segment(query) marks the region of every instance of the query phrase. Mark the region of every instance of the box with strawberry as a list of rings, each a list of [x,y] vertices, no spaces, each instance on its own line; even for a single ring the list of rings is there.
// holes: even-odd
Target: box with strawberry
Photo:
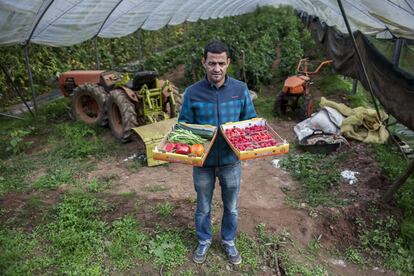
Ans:
[[[228,123],[221,126],[225,138],[228,142],[239,158],[241,160],[251,159],[266,156],[284,154],[288,153],[289,149],[289,144],[276,133],[267,123],[265,119],[259,118],[255,118],[250,120],[232,123]]]

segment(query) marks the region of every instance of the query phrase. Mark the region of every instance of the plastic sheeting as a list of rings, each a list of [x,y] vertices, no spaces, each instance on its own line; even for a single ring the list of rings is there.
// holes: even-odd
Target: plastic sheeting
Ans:
[[[318,17],[330,26],[334,26],[342,32],[346,33],[346,29],[336,0],[223,0],[219,1],[211,0],[105,0],[0,0],[0,46],[31,43],[43,44],[53,46],[67,46],[77,44],[97,36],[109,38],[120,37],[130,34],[139,29],[156,30],[168,25],[176,25],[188,21],[192,22],[202,19],[219,18],[252,12],[259,6],[267,6],[291,5],[296,9]],[[344,7],[353,30],[358,30],[367,34],[374,34],[388,31],[397,37],[414,39],[414,0],[342,0]]]
[[[414,130],[414,116],[413,112],[414,94],[414,76],[396,67],[379,52],[361,32],[355,32],[355,39],[372,86],[373,93],[384,107],[386,111],[410,129]],[[302,19],[307,25],[318,46],[324,53],[325,57],[334,60],[333,65],[337,73],[359,80],[365,89],[369,90],[369,86],[350,38],[349,35],[343,34],[319,21],[317,18],[303,14]]]

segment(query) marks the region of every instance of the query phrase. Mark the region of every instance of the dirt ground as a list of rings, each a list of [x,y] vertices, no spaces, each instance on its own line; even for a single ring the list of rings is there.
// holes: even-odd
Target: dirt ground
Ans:
[[[300,202],[294,206],[286,201],[285,190],[294,191],[299,189],[299,185],[288,173],[271,162],[284,157],[270,157],[242,162],[242,180],[239,204],[239,230],[254,235],[257,224],[264,223],[269,232],[277,234],[284,232],[289,232],[295,247],[306,248],[311,240],[319,236],[322,249],[319,259],[334,275],[394,275],[394,273],[378,267],[369,267],[362,269],[337,257],[330,256],[327,252],[333,249],[343,250],[356,243],[358,231],[355,221],[358,217],[366,218],[370,215],[367,210],[372,202],[385,192],[390,183],[381,173],[365,144],[351,141],[350,146],[357,154],[351,159],[344,161],[341,168],[359,172],[358,181],[355,185],[349,185],[345,180],[335,190],[341,198],[352,198],[352,204],[342,207],[319,208],[313,209]],[[134,169],[130,168],[134,161],[128,158],[142,153],[143,147],[138,140],[121,146],[123,151],[118,155],[102,160],[97,160],[97,169],[86,174],[89,179],[117,177],[115,183],[106,193],[116,207],[116,211],[108,214],[107,220],[111,221],[122,214],[132,212],[139,203],[140,209],[136,216],[144,223],[143,227],[150,228],[161,223],[151,208],[160,202],[172,202],[176,206],[173,220],[169,220],[170,224],[177,226],[186,225],[193,229],[193,215],[195,207],[195,194],[192,181],[192,166],[180,164],[171,164],[154,167],[143,166]],[[270,123],[274,129],[291,144],[295,144],[295,135],[293,131],[294,120],[276,119]],[[0,207],[6,207],[10,209],[18,209],[22,207],[22,203],[34,194],[10,194],[0,202]],[[220,186],[216,183],[213,205],[212,220],[215,225],[220,226],[221,212]],[[66,188],[62,187],[57,190],[47,194],[43,204],[49,206],[55,204]],[[379,206],[379,212],[397,214],[397,210],[393,205]],[[29,212],[25,213],[33,224],[42,215]],[[124,194],[132,193],[143,202],[126,200]],[[345,151],[350,149],[342,146],[338,151]],[[108,131],[106,139],[113,139]],[[32,224],[25,227],[30,231]],[[44,193],[38,196],[44,198]]]
[[[270,157],[242,162],[243,171],[239,207],[239,230],[254,235],[256,226],[260,223],[264,223],[269,232],[278,234],[284,231],[289,232],[296,245],[302,248],[306,247],[312,239],[319,237],[323,250],[319,259],[336,275],[394,275],[392,273],[380,268],[367,268],[363,270],[352,264],[347,263],[323,253],[333,249],[344,250],[357,241],[357,228],[355,221],[357,217],[365,218],[368,214],[367,210],[371,201],[384,193],[386,188],[389,184],[386,178],[382,176],[378,167],[370,156],[366,145],[356,142],[350,142],[359,154],[354,159],[344,162],[343,168],[360,172],[357,185],[350,185],[344,180],[337,189],[338,195],[344,198],[353,198],[353,204],[344,207],[332,208],[318,208],[312,211],[305,203],[294,206],[286,202],[286,195],[283,190],[296,190],[300,186],[287,172],[275,166],[271,161],[284,157]],[[133,193],[145,201],[148,211],[139,212],[138,216],[148,228],[160,223],[147,206],[153,206],[159,202],[173,202],[177,207],[174,212],[174,225],[179,226],[186,225],[193,228],[193,214],[195,206],[195,194],[192,181],[192,166],[180,164],[169,164],[164,166],[150,167],[141,167],[135,171],[128,168],[127,158],[143,148],[136,141],[125,145],[125,155],[120,156],[115,159],[99,161],[96,170],[89,173],[88,177],[93,178],[117,176],[118,185],[111,188],[112,200],[119,195],[127,193]],[[272,123],[273,128],[293,145],[295,137],[293,131],[294,121],[277,120]],[[220,226],[221,212],[220,185],[216,183],[213,205],[212,219],[214,224]],[[121,199],[119,212],[126,213],[134,208],[131,202],[123,204]],[[395,213],[395,209],[391,206],[383,206],[383,211],[387,213]],[[346,147],[339,150],[348,150]]]

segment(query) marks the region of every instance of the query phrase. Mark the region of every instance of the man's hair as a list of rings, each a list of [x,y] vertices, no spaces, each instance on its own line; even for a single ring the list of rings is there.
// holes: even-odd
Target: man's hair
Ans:
[[[211,41],[205,46],[204,51],[204,57],[206,60],[208,52],[218,54],[225,52],[226,52],[227,57],[229,57],[229,50],[226,44],[222,42],[218,41]]]

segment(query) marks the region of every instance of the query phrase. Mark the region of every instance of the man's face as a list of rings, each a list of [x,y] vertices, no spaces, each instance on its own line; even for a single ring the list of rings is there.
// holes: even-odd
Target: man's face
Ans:
[[[228,57],[226,52],[220,53],[214,53],[208,52],[207,54],[207,58],[202,58],[202,63],[206,71],[207,77],[209,81],[219,87],[223,84],[225,80],[225,76],[227,72],[228,67],[230,63],[230,58]]]

